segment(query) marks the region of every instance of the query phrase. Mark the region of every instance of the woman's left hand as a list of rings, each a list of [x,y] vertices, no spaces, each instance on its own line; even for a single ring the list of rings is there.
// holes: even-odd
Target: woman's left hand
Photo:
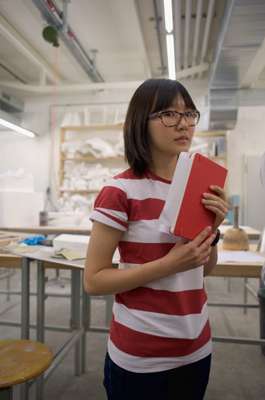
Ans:
[[[213,228],[213,231],[217,231],[216,230],[223,221],[228,211],[229,207],[229,205],[227,201],[225,192],[221,187],[217,186],[213,185],[215,186],[210,186],[211,191],[215,193],[210,193],[208,192],[203,194],[203,197],[202,202],[207,209],[213,212],[216,216]]]

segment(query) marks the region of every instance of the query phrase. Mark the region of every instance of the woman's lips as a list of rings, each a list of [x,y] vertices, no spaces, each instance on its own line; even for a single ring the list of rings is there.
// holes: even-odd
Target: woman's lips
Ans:
[[[178,142],[179,143],[188,143],[189,141],[189,139],[185,137],[182,137],[174,139],[174,141]]]

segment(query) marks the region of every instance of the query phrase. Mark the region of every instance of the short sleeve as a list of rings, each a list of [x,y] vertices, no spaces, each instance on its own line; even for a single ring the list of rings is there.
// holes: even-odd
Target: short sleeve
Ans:
[[[128,201],[127,197],[126,192],[121,189],[117,187],[111,186],[105,186],[99,193],[96,199],[94,204],[94,208],[90,215],[90,221],[97,221],[122,231],[126,231],[128,227]]]

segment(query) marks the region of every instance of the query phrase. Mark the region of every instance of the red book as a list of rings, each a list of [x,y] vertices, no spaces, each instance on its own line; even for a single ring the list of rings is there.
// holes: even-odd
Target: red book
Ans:
[[[215,214],[209,210],[206,209],[202,202],[203,192],[211,192],[210,185],[216,185],[223,188],[227,174],[227,169],[204,156],[198,153],[181,152],[179,157],[172,181],[169,190],[164,207],[160,216],[160,229],[162,232],[169,233],[189,239],[194,239],[206,226],[213,226],[215,219]]]

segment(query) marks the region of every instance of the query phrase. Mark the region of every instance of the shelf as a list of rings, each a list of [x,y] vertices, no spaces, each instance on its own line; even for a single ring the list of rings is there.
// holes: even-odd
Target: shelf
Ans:
[[[65,126],[61,127],[61,130],[64,131],[70,130],[79,131],[92,131],[99,130],[97,131],[104,130],[109,130],[107,129],[114,130],[119,130],[123,129],[123,123],[118,123],[114,124],[105,124],[89,125],[73,126]]]
[[[98,193],[100,191],[98,190],[92,190],[86,189],[88,190],[82,189],[81,190],[75,189],[60,189],[60,192],[65,193],[85,193],[83,194],[92,193],[90,194],[94,193]]]
[[[115,124],[108,124],[86,125],[78,126],[70,125],[61,127],[60,132],[59,157],[60,162],[59,167],[59,188],[58,192],[60,197],[67,194],[70,196],[76,194],[82,195],[90,197],[99,193],[99,189],[95,190],[87,189],[64,189],[65,181],[65,168],[68,167],[68,174],[70,174],[70,179],[72,179],[72,169],[79,168],[83,162],[84,170],[90,167],[94,167],[98,163],[104,168],[120,168],[123,161],[124,165],[125,163],[124,155],[120,155],[107,157],[99,156],[101,157],[94,157],[90,152],[84,153],[82,151],[82,140],[85,144],[86,137],[102,137],[107,140],[110,135],[116,143],[120,138],[120,134],[123,128],[123,123],[117,123]],[[63,151],[62,145],[67,142],[69,147],[73,146],[71,151]],[[80,147],[76,146],[70,143],[78,140],[80,143]],[[88,182],[83,185],[89,187],[89,182]],[[82,178],[89,181],[87,177],[82,176]],[[75,185],[74,181],[71,185],[71,187]],[[75,151],[75,149],[80,149],[81,151]],[[109,153],[110,154],[115,154],[114,151]]]
[[[199,132],[195,132],[194,137],[215,137],[226,136],[226,131],[197,131]]]
[[[94,162],[99,161],[97,162],[112,160],[116,161],[119,160],[123,161],[124,160],[124,156],[105,157],[95,157],[91,155],[92,156],[78,157],[66,157],[62,156],[62,160],[65,161],[81,161]]]

